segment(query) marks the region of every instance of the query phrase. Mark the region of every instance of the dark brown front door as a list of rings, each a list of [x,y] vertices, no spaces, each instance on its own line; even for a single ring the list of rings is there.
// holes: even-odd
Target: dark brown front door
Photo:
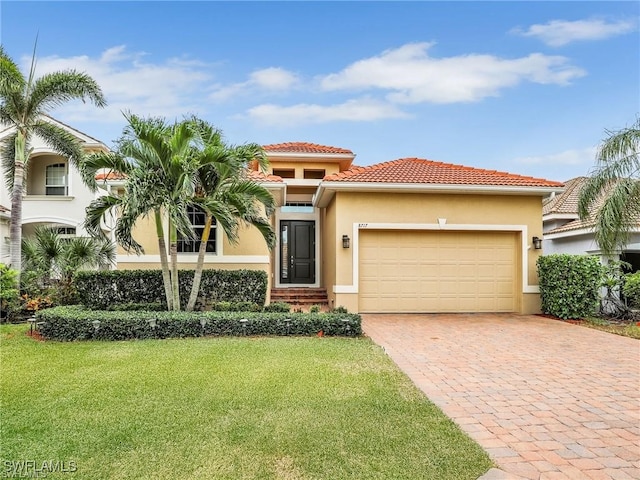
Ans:
[[[280,282],[294,284],[311,284],[315,283],[315,222],[311,221],[280,221]]]

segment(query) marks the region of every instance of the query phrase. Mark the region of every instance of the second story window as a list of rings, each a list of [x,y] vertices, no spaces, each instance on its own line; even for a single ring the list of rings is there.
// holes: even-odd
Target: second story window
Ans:
[[[206,222],[206,216],[203,210],[191,205],[188,209],[188,215],[196,235],[196,240],[192,240],[188,238],[179,237],[177,247],[178,252],[183,253],[198,253],[200,248],[202,234],[204,230]],[[211,225],[209,237],[206,246],[206,253],[216,253],[216,224],[214,219]]]
[[[65,163],[59,163],[46,166],[45,195],[51,195],[64,196],[68,195],[67,171],[67,167]]]

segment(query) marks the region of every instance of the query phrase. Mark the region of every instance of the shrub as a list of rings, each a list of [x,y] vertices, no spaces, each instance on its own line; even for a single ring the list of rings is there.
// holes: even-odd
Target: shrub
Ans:
[[[152,312],[97,311],[75,306],[62,306],[38,312],[37,316],[42,336],[47,339],[66,341],[81,340],[116,340],[208,336],[281,335],[310,336],[319,334],[333,336],[361,336],[361,317],[356,314],[340,314],[322,313],[318,314],[247,312]]]
[[[597,310],[599,298],[599,289],[602,278],[602,267],[597,257],[582,255],[555,254],[539,257],[537,263],[542,306],[542,312],[564,319],[575,319],[593,315]]]
[[[78,272],[74,277],[74,284],[81,304],[94,309],[105,310],[112,304],[126,304],[159,303],[166,306],[161,270],[124,270],[122,271],[92,271]],[[219,301],[238,302],[248,302],[252,304],[264,305],[267,286],[267,276],[264,271],[248,270],[204,270],[198,299],[198,303],[206,308]],[[184,307],[188,299],[194,274],[194,270],[180,270],[179,275],[180,295]]]
[[[265,306],[263,310],[266,312],[276,312],[287,313],[291,311],[291,305],[287,303],[283,302],[275,302]]]
[[[629,307],[635,309],[640,308],[640,271],[630,274],[626,274],[623,289],[623,293],[627,301]]]
[[[166,306],[160,303],[126,303],[124,304],[113,304],[108,307],[107,310],[114,311],[159,311],[166,310]]]
[[[0,264],[0,318],[8,318],[19,309],[19,299],[20,301],[17,279],[17,271],[14,270],[3,264]]]

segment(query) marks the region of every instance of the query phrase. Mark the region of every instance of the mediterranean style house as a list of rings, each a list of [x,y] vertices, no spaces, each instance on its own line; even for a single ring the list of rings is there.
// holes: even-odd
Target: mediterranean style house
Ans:
[[[232,244],[214,224],[207,247],[205,268],[230,269],[258,269],[267,272],[271,302],[283,297],[283,292],[320,292],[330,307],[342,306],[353,312],[538,312],[540,307],[536,263],[541,251],[543,199],[552,195],[561,198],[563,184],[542,179],[415,158],[405,158],[364,167],[354,166],[355,153],[347,149],[300,142],[265,145],[270,167],[266,173],[252,170],[248,174],[271,191],[278,205],[271,221],[278,237],[276,247],[269,251],[257,229],[242,229],[239,242]],[[67,159],[52,152],[40,137],[33,140],[23,204],[23,236],[29,236],[37,225],[50,225],[69,236],[84,235],[83,224],[86,206],[99,194],[123,187],[123,179],[104,174],[98,175],[105,192],[91,193]],[[149,219],[140,219],[133,234],[145,249],[140,257],[118,249],[116,269],[160,268],[155,228]],[[0,262],[8,260],[10,196],[5,186],[0,191]],[[179,241],[180,268],[194,268],[200,242],[186,239]],[[80,140],[87,151],[108,150],[103,143],[52,118],[45,117]],[[190,213],[196,232],[204,228],[204,214],[195,210]],[[103,227],[106,235],[113,235],[114,219],[106,219]],[[11,129],[0,130],[0,140],[11,134]]]
[[[214,224],[204,268],[264,270],[268,274],[272,301],[283,291],[293,289],[324,290],[330,307],[342,306],[353,312],[539,312],[540,304],[535,262],[541,253],[543,198],[562,191],[562,183],[490,170],[480,169],[415,158],[406,158],[365,167],[353,166],[355,155],[350,150],[308,143],[295,142],[264,146],[270,165],[267,173],[252,171],[251,176],[272,192],[278,205],[272,220],[277,236],[277,246],[270,252],[256,229],[243,230],[237,244],[231,244]],[[145,254],[137,256],[118,250],[117,269],[159,268],[159,255],[154,225],[144,218],[136,226],[134,237],[144,246]],[[179,242],[181,268],[194,268],[200,243],[189,240]],[[122,187],[122,179],[102,175],[106,190]],[[204,216],[193,210],[191,217],[196,231],[204,225]]]
[[[46,225],[57,228],[61,234],[72,236],[85,234],[83,227],[86,206],[95,198],[95,194],[85,186],[78,171],[70,163],[68,159],[52,151],[42,138],[35,136],[31,142],[31,152],[27,166],[22,211],[22,229],[23,237],[30,236],[38,225]],[[0,184],[0,263],[9,263],[9,225],[11,197],[3,178]],[[79,140],[86,152],[102,150],[106,151],[107,147],[101,142],[59,121],[47,116],[42,116],[44,120],[64,129]],[[15,132],[13,128],[9,127],[0,130],[0,141]]]
[[[544,201],[543,211],[544,249],[545,254],[588,254],[601,256],[601,263],[607,263],[607,259],[602,257],[600,249],[595,240],[593,228],[595,223],[591,220],[580,220],[578,213],[578,201],[580,192],[588,177],[577,177],[567,181],[562,192],[553,195]],[[631,264],[631,271],[640,271],[640,224],[635,231],[631,233],[629,241],[625,248],[618,253],[619,258]]]

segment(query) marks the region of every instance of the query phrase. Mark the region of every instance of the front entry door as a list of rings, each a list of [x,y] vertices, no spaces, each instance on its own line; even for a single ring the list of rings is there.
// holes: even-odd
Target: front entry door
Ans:
[[[280,221],[280,282],[294,284],[311,284],[315,283],[315,222],[311,221]]]

